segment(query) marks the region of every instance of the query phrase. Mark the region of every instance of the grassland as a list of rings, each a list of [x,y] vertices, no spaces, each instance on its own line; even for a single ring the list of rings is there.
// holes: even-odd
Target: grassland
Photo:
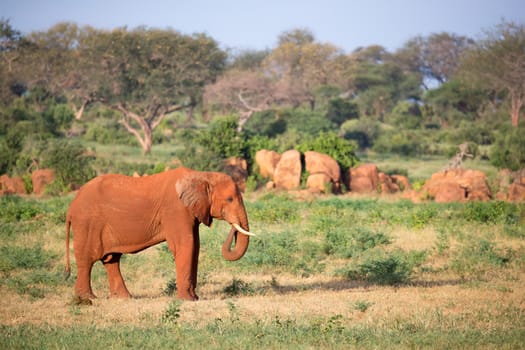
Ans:
[[[499,202],[458,204],[414,203],[382,198],[360,198],[349,195],[318,197],[268,192],[248,194],[245,200],[252,230],[260,235],[252,240],[247,255],[238,262],[225,262],[220,255],[220,246],[228,231],[226,223],[216,222],[211,228],[201,227],[201,249],[198,293],[202,299],[197,302],[179,302],[171,296],[176,287],[172,257],[163,243],[139,254],[126,256],[121,268],[134,299],[128,300],[109,299],[105,270],[98,262],[93,272],[94,290],[98,297],[92,306],[75,305],[72,301],[74,274],[68,282],[63,279],[64,215],[72,196],[39,199],[6,197],[0,199],[0,349],[55,348],[59,349],[144,348],[202,348],[217,349],[262,348],[266,349],[431,348],[514,349],[525,348],[525,205]]]

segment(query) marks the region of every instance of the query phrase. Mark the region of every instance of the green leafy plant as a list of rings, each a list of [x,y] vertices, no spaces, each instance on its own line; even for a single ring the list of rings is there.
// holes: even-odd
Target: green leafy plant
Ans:
[[[472,239],[465,242],[459,250],[455,253],[450,265],[452,270],[457,273],[463,278],[483,279],[485,275],[495,268],[499,268],[507,266],[513,258],[514,253],[512,249],[498,249],[494,242],[484,239]]]
[[[163,313],[161,317],[161,323],[165,324],[166,325],[177,325],[181,316],[181,309],[182,301],[178,300],[173,300],[175,301],[170,301],[166,309]]]
[[[307,140],[298,145],[297,149],[302,152],[311,151],[315,151],[329,155],[339,163],[343,171],[355,165],[359,161],[355,153],[357,146],[355,142],[344,139],[340,137],[334,132],[321,132],[318,137],[312,140]]]
[[[411,253],[406,253],[398,249],[393,251],[386,251],[377,249],[373,249],[365,252],[357,258],[357,262],[351,263],[342,273],[346,278],[359,280],[382,285],[394,285],[407,283],[410,279],[415,267],[419,266],[425,258],[425,254],[421,252]]]
[[[353,304],[352,308],[358,311],[363,312],[367,311],[370,307],[374,305],[374,304],[375,303],[364,300],[358,300]]]
[[[512,170],[517,170],[522,169],[525,165],[525,139],[523,136],[525,133],[525,128],[523,124],[518,128],[513,128],[507,131],[499,133],[491,149],[490,155],[491,163],[495,166],[501,168],[508,168]]]
[[[87,154],[86,150],[79,143],[72,143],[66,140],[57,140],[50,143],[49,146],[42,155],[43,161],[42,166],[54,169],[56,178],[54,182],[58,188],[70,189],[74,185],[82,185],[96,175],[92,165],[93,158]]]
[[[177,287],[175,279],[170,279],[167,283],[167,284],[164,290],[164,294],[169,296],[173,296],[177,290]]]
[[[233,278],[230,284],[227,285],[223,290],[223,291],[226,295],[231,297],[233,296],[246,295],[250,295],[254,293],[254,290],[251,284],[240,279],[234,278]]]

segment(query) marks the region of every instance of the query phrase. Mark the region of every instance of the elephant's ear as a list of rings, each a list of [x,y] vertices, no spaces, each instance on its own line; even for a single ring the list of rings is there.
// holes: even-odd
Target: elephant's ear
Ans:
[[[210,198],[210,186],[207,180],[197,176],[189,175],[176,182],[176,190],[182,202],[193,214],[200,222],[208,226],[213,222],[210,214],[211,203]]]

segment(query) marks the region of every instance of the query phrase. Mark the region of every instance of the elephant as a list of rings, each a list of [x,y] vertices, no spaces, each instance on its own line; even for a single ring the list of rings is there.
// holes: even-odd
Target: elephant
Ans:
[[[120,261],[122,254],[137,253],[149,247],[165,241],[174,257],[177,283],[177,297],[186,300],[199,300],[196,293],[199,250],[200,246],[199,229],[200,223],[210,226],[214,218],[227,221],[231,225],[231,229],[222,247],[222,256],[229,261],[235,261],[244,256],[249,244],[249,236],[255,235],[249,231],[248,219],[240,190],[230,176],[219,172],[202,172],[182,167],[149,176],[133,177],[117,174],[100,175],[82,186],[69,206],[66,216],[66,278],[71,274],[69,250],[70,229],[73,229],[73,246],[77,267],[77,278],[74,289],[75,296],[81,300],[90,302],[95,297],[91,285],[91,274],[93,263],[101,261],[107,272],[111,297],[129,298],[131,295],[126,286],[120,271]],[[232,243],[235,238],[235,243],[232,249]]]

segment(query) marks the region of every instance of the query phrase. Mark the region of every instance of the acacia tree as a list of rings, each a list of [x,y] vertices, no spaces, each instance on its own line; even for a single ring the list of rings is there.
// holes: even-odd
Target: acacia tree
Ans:
[[[495,30],[488,32],[485,39],[478,41],[474,48],[469,51],[462,64],[462,72],[465,79],[473,84],[484,87],[488,90],[498,93],[505,93],[508,97],[510,101],[510,113],[512,126],[518,127],[520,112],[525,103],[525,26],[516,24],[511,22],[498,25]]]
[[[426,37],[418,36],[413,38],[406,42],[404,46],[396,51],[392,56],[396,62],[404,71],[416,74],[420,81],[421,86],[427,90],[435,86],[445,83],[454,77],[459,67],[462,55],[473,45],[473,40],[467,37],[445,32],[432,34]]]
[[[218,106],[224,114],[231,110],[239,112],[238,133],[242,130],[244,125],[254,113],[268,109],[274,104],[279,102],[283,97],[278,94],[279,92],[274,81],[260,71],[250,70],[231,69],[224,74],[213,84],[206,86],[204,96],[205,103],[210,106]]]
[[[360,106],[360,109],[365,115],[382,119],[385,114],[394,107],[397,101],[408,99],[418,99],[420,82],[419,76],[410,71],[405,69],[398,63],[397,59],[387,52],[382,46],[374,45],[357,49],[350,56],[352,62],[347,73],[350,89],[357,102]]]
[[[82,52],[98,62],[97,81],[99,85],[99,96],[102,101],[121,114],[120,121],[126,129],[136,137],[145,153],[151,152],[153,131],[168,114],[184,109],[190,109],[199,101],[201,92],[206,83],[212,81],[223,68],[226,56],[214,40],[202,34],[187,36],[171,30],[148,29],[142,27],[129,31],[123,28],[110,31],[97,31],[91,34],[90,40],[85,40]],[[98,78],[104,76],[102,80]]]
[[[8,104],[13,97],[22,93],[25,88],[22,84],[18,68],[20,66],[19,62],[23,56],[22,53],[22,49],[27,47],[29,43],[21,33],[21,32],[13,28],[8,20],[0,18],[0,103]]]
[[[239,113],[239,132],[247,121],[254,113],[285,105],[297,107],[304,103],[308,103],[312,109],[316,106],[316,93],[324,86],[341,82],[341,70],[344,65],[341,59],[344,55],[334,45],[317,43],[311,33],[303,28],[282,33],[279,39],[279,45],[270,52],[264,52],[248,56],[249,60],[235,61],[233,66],[213,84],[206,87],[205,100],[207,104],[221,107],[223,111],[234,110]]]
[[[336,75],[337,61],[338,57],[342,56],[341,50],[330,44],[316,42],[314,37],[309,30],[301,29],[296,29],[291,31],[282,33],[279,40],[279,46],[272,51],[265,59],[262,64],[266,72],[270,73],[274,80],[278,81],[278,87],[281,91],[281,94],[287,95],[289,103],[296,107],[305,102],[309,104],[312,110],[315,108],[316,100],[316,93],[320,88],[329,84],[335,79],[331,78]]]

